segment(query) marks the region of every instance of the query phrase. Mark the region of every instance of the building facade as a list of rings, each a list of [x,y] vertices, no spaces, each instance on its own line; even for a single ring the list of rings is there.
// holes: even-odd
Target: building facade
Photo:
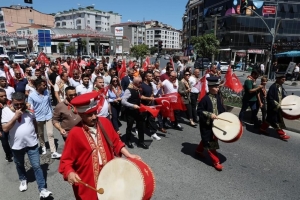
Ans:
[[[225,59],[233,58],[236,62],[245,58],[250,62],[255,63],[259,57],[262,61],[267,59],[269,53],[270,55],[270,47],[273,37],[269,31],[269,28],[275,37],[275,52],[290,50],[300,50],[300,39],[299,35],[300,29],[300,2],[296,0],[276,0],[254,1],[248,1],[248,8],[245,12],[241,13],[240,0],[222,0],[190,0],[186,7],[186,11],[183,17],[183,43],[184,47],[187,51],[193,49],[189,42],[190,37],[197,36],[207,33],[213,33],[215,26],[215,19],[216,21],[217,37],[220,43],[221,55]],[[275,6],[276,14],[269,14],[263,13],[264,6]],[[250,9],[254,10],[255,12],[251,11]]]
[[[170,29],[157,27],[158,28],[150,28],[146,29],[146,43],[144,44],[147,44],[149,48],[156,46],[157,48],[158,42],[159,40],[163,41],[163,49],[168,50],[173,50],[177,49],[178,50],[180,49],[181,51],[181,42],[180,31],[174,29]]]
[[[0,10],[0,32],[9,33],[14,32],[18,29],[24,27],[30,26],[32,24],[39,24],[41,25],[53,27],[54,25],[54,16],[50,14],[45,14],[35,10],[31,7],[17,5],[13,5],[9,7],[1,7]]]
[[[111,32],[110,27],[115,24],[119,24],[121,22],[121,18],[122,16],[120,14],[109,11],[108,12],[95,9],[94,6],[88,6],[86,7],[80,7],[77,9],[71,9],[67,11],[64,11],[56,13],[55,18],[55,27],[58,28],[81,29],[89,29],[104,32]]]

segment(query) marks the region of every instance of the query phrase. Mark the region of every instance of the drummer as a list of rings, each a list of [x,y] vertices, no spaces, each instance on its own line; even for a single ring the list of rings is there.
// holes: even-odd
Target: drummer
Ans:
[[[203,152],[205,148],[208,152],[208,154],[212,160],[213,166],[216,170],[221,171],[223,167],[220,163],[217,153],[216,149],[219,149],[218,140],[214,135],[212,129],[212,121],[218,117],[216,116],[226,111],[225,110],[221,102],[221,99],[218,93],[220,84],[221,83],[219,77],[207,77],[209,91],[206,96],[204,96],[200,102],[199,101],[197,112],[199,116],[200,129],[201,139],[202,139],[198,146],[195,153],[201,157],[204,157]]]
[[[283,120],[282,113],[280,105],[281,105],[281,100],[286,97],[284,88],[282,86],[285,81],[286,77],[285,72],[276,72],[276,81],[270,87],[267,94],[267,114],[266,121],[262,124],[260,128],[260,132],[267,135],[269,134],[267,131],[269,125],[275,129],[281,140],[288,140],[290,137],[282,130],[285,129],[285,125]]]
[[[124,143],[120,140],[119,136],[115,131],[110,121],[104,117],[97,117],[98,99],[98,93],[94,92],[90,92],[76,97],[70,102],[75,108],[82,120],[79,124],[72,128],[69,133],[67,138],[62,156],[60,160],[59,171],[63,176],[64,180],[68,181],[73,187],[74,195],[77,200],[87,199],[92,200],[97,200],[97,193],[83,185],[78,183],[79,179],[95,188],[97,188],[98,175],[105,164],[114,158],[114,155],[119,156],[123,155],[128,158],[141,159],[139,156],[131,154],[126,150]]]

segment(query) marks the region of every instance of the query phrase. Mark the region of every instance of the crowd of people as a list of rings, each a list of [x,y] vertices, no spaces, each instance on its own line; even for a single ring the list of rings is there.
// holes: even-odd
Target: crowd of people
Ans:
[[[101,168],[93,168],[92,177],[98,174],[105,163],[112,159],[114,155],[123,155],[130,158],[141,159],[140,157],[129,153],[125,147],[134,148],[133,132],[138,136],[137,146],[146,149],[150,148],[144,141],[144,134],[148,134],[154,140],[161,140],[160,136],[166,134],[171,129],[184,130],[180,123],[183,112],[190,126],[195,128],[199,126],[202,140],[195,151],[197,155],[204,157],[203,150],[207,150],[215,169],[221,171],[223,167],[220,162],[216,151],[219,147],[218,142],[212,131],[212,122],[218,115],[225,111],[219,88],[224,84],[216,66],[212,65],[205,76],[207,80],[206,96],[199,100],[200,89],[199,82],[201,78],[199,69],[193,69],[176,58],[161,67],[159,61],[142,67],[135,60],[125,64],[126,71],[123,70],[125,61],[114,58],[111,63],[109,57],[104,58],[100,61],[93,59],[84,62],[79,55],[76,60],[69,58],[64,59],[58,58],[52,62],[48,60],[26,60],[20,65],[12,62],[7,59],[0,59],[0,86],[1,142],[8,162],[15,162],[20,182],[19,191],[27,190],[26,172],[24,166],[24,156],[27,154],[33,169],[37,182],[41,197],[48,197],[51,193],[46,187],[45,181],[40,165],[40,154],[47,154],[44,136],[45,127],[52,159],[61,158],[59,171],[73,187],[76,198],[80,199],[89,193],[84,186],[79,186],[75,183],[87,176],[95,161],[99,164]],[[258,124],[257,114],[259,107],[263,111],[263,122],[260,131],[267,135],[266,129],[270,125],[276,129],[282,140],[290,138],[283,132],[279,114],[281,100],[284,96],[282,86],[285,75],[278,73],[274,84],[267,94],[265,86],[268,79],[262,77],[261,85],[256,86],[256,80],[259,76],[259,72],[253,71],[244,84],[245,93],[240,116],[242,122],[244,113],[250,105],[252,112],[252,118],[254,125]],[[170,94],[179,93],[181,102],[185,105],[186,111],[174,110],[174,120],[170,120],[160,113],[155,117],[149,112],[141,112],[141,105],[152,106],[158,105],[155,99]],[[53,126],[57,129],[66,143],[63,152],[57,152],[54,141]],[[121,133],[120,129],[121,123],[120,118],[127,122],[126,133]],[[88,159],[92,159],[85,169],[79,166],[77,162],[84,162]],[[93,178],[88,184],[96,185]],[[88,148],[92,148],[92,155],[88,152]],[[110,148],[115,151],[108,154]],[[86,136],[87,141],[83,140]]]

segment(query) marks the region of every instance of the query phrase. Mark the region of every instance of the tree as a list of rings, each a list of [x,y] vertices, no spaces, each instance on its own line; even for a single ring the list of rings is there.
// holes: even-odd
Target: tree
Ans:
[[[82,51],[83,53],[86,52],[87,39],[86,41],[86,39],[82,39]]]
[[[75,53],[75,46],[71,45],[72,46],[67,46],[66,50],[69,56],[70,55],[74,55]]]
[[[150,54],[152,55],[158,52],[158,48],[156,47],[152,47],[148,50],[150,50]]]
[[[219,51],[219,49],[218,51],[220,43],[217,39],[216,36],[212,33],[210,34],[206,34],[199,36],[193,36],[191,39],[191,43],[193,46],[198,56],[209,58],[214,54],[216,55]]]
[[[65,48],[65,44],[63,42],[59,42],[58,44],[58,48],[60,53],[64,53]]]
[[[145,44],[141,44],[139,45],[133,46],[131,49],[131,53],[135,58],[136,56],[137,61],[140,57],[141,61],[145,56],[147,53],[148,55],[149,50],[148,46]]]

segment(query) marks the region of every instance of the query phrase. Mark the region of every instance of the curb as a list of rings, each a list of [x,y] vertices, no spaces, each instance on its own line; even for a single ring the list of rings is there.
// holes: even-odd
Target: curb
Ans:
[[[286,125],[286,129],[285,130],[291,131],[293,132],[300,133],[300,125],[297,124],[300,124],[300,121],[298,120],[290,120],[284,119],[285,125]],[[226,111],[229,112],[230,112],[238,116],[239,112],[240,112],[241,108],[228,105],[224,105]],[[250,108],[249,110],[248,108],[246,112],[251,112]],[[245,118],[247,118],[247,114],[245,114]],[[258,113],[259,114],[261,114],[260,110]]]

